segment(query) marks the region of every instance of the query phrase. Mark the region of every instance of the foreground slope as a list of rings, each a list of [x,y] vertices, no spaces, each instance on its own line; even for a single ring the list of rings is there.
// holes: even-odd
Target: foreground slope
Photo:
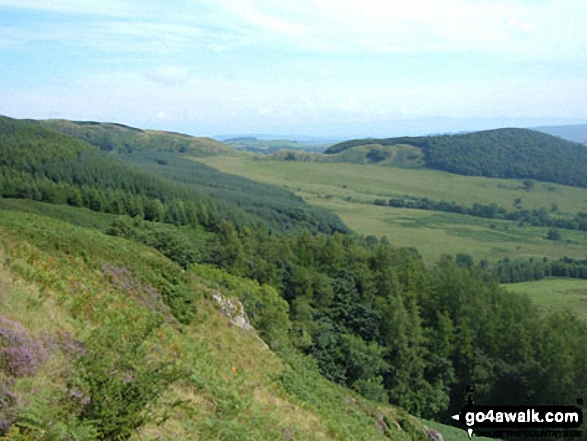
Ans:
[[[411,145],[420,148],[424,155],[424,160],[427,167],[459,174],[478,176],[525,179],[532,179],[575,186],[587,187],[587,150],[585,146],[532,130],[509,128],[454,135],[446,135],[423,137],[407,137],[380,139],[352,140],[337,144],[329,148],[325,153],[334,154],[368,144],[376,144],[384,146]]]
[[[388,407],[376,406],[322,379],[311,365],[298,357],[285,362],[269,350],[254,332],[231,326],[212,301],[213,283],[185,271],[150,248],[46,217],[0,210],[0,250],[3,266],[0,270],[1,302],[0,328],[3,363],[0,368],[0,385],[9,400],[0,401],[0,433],[6,432],[9,439],[129,439],[241,439],[245,440],[322,439],[425,439],[422,426],[406,414]],[[191,324],[181,325],[161,297],[187,292],[194,319]],[[228,289],[223,295],[234,296]]]

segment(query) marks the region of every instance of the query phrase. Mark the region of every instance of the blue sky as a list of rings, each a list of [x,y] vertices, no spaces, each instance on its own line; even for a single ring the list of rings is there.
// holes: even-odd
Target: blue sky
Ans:
[[[525,126],[587,122],[587,2],[579,0],[293,0],[284,1],[254,0],[155,1],[151,0],[0,0],[0,114],[18,118],[59,118],[118,122],[139,127],[179,131],[195,135],[243,134],[247,133],[296,134],[336,137],[397,135],[481,129],[502,126]]]

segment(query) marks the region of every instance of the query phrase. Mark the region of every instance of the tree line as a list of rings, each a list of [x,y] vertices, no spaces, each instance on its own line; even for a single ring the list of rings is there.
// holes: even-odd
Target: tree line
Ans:
[[[587,212],[579,212],[571,217],[559,217],[553,215],[559,209],[555,206],[548,210],[546,208],[532,209],[531,210],[525,209],[520,206],[515,210],[509,210],[494,203],[489,204],[475,203],[470,207],[463,206],[455,202],[435,201],[425,198],[409,197],[411,198],[392,198],[388,200],[377,198],[373,203],[378,206],[390,206],[396,208],[405,208],[448,212],[462,214],[491,219],[518,221],[522,224],[526,223],[533,226],[541,226],[573,230],[587,231]]]

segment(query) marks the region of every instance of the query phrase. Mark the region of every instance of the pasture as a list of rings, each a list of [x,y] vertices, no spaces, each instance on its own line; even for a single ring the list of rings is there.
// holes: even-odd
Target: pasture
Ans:
[[[536,305],[542,310],[549,313],[570,310],[580,318],[587,320],[587,280],[552,278],[538,281],[527,282],[503,285],[507,290],[515,293],[526,294],[532,301]]]
[[[555,204],[560,215],[572,215],[580,211],[587,211],[587,189],[537,182],[529,192],[525,190],[520,180],[462,176],[434,170],[396,168],[362,164],[304,162],[267,160],[257,156],[241,154],[236,156],[218,156],[196,159],[222,171],[290,189],[310,203],[333,211],[354,231],[363,235],[387,236],[394,245],[416,247],[426,262],[431,264],[444,254],[468,253],[477,260],[486,259],[541,257],[559,258],[565,256],[580,258],[587,254],[587,234],[581,231],[561,230],[562,241],[545,240],[548,227],[519,226],[517,222],[475,217],[461,214],[373,205],[374,200],[409,196],[456,203],[469,207],[476,203],[489,204],[493,203],[512,211],[517,199],[521,199],[521,206],[526,209],[551,208]]]

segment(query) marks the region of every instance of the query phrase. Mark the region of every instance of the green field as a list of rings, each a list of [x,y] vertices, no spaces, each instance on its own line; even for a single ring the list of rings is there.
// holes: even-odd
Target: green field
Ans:
[[[396,168],[365,164],[303,162],[265,160],[253,155],[239,155],[234,157],[218,156],[197,159],[224,172],[235,174],[293,189],[305,197],[305,194],[326,195],[372,202],[377,197],[399,197],[408,195],[436,200],[453,201],[463,205],[471,206],[476,202],[486,204],[494,202],[508,209],[513,209],[514,201],[520,197],[522,207],[529,209],[545,208],[549,210],[554,202],[562,214],[571,214],[580,211],[587,211],[587,189],[548,183],[537,183],[532,191],[525,191],[520,180],[463,176],[435,170]]]
[[[502,285],[509,291],[528,295],[533,302],[541,309],[547,312],[558,312],[566,310],[572,310],[577,316],[587,320],[587,280],[553,278],[539,281]]]
[[[444,254],[468,253],[476,259],[499,259],[505,257],[531,257],[548,256],[556,259],[565,256],[580,258],[587,254],[587,233],[561,229],[562,241],[545,240],[548,227],[518,226],[518,222],[481,218],[454,213],[376,206],[372,202],[378,198],[404,197],[408,196],[453,202],[470,207],[476,202],[484,204],[495,203],[512,211],[516,199],[521,199],[521,205],[527,209],[549,208],[556,203],[560,214],[571,215],[587,209],[587,189],[578,188],[548,183],[537,183],[531,191],[524,190],[520,180],[512,180],[462,176],[434,170],[393,168],[374,165],[261,160],[253,155],[241,155],[232,157],[220,156],[196,159],[223,171],[291,189],[310,203],[332,210],[353,230],[362,235],[387,236],[394,245],[416,247],[427,263],[432,263]]]

